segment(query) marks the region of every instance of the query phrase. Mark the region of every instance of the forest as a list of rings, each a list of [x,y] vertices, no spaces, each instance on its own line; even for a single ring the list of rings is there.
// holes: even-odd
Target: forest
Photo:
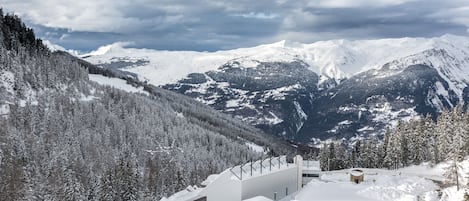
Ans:
[[[128,93],[111,87],[104,87],[88,80],[88,71],[100,71],[90,64],[60,52],[51,52],[17,16],[0,12],[0,200],[157,200],[192,185],[198,184],[211,174],[219,172],[231,166],[260,158],[262,154],[254,151],[244,144],[247,140],[265,147],[273,155],[289,151],[289,147],[255,128],[247,126],[240,122],[181,95],[146,85],[150,95]]]

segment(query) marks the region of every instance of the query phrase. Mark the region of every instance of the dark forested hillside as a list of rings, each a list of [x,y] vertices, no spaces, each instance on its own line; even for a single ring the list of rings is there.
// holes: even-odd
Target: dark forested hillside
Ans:
[[[260,153],[255,152],[246,146],[244,139],[269,148],[271,153],[288,151],[288,147],[272,138],[267,137],[257,129],[244,125],[201,104],[179,95],[144,84],[151,96],[134,94],[108,87],[104,87],[88,80],[88,71],[104,73],[92,65],[63,53],[52,53],[34,36],[34,32],[25,26],[17,16],[0,14],[0,200],[154,200],[191,185],[197,184],[210,174],[218,172],[232,165],[261,157]],[[122,76],[107,71],[108,75]]]

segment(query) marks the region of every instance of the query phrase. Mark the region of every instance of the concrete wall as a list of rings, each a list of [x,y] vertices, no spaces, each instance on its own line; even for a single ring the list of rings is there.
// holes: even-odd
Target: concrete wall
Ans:
[[[276,200],[280,200],[282,198],[286,196],[286,190],[288,187],[288,194],[291,194],[297,191],[298,177],[298,169],[296,165],[291,164],[288,168],[271,172],[265,175],[259,176],[254,177],[243,180],[242,189],[242,199],[248,199],[257,196],[263,196],[274,200],[274,193],[277,192]]]
[[[258,196],[262,196],[274,200],[280,200],[286,196],[294,193],[302,187],[302,159],[300,155],[299,157],[295,158],[295,163],[286,165],[286,158],[278,158],[278,163],[283,159],[281,165],[275,164],[271,170],[267,171],[266,168],[263,173],[260,168],[254,168],[255,172],[243,173],[247,175],[240,176],[241,169],[238,170],[238,166],[232,169],[225,170],[224,172],[220,173],[218,177],[198,194],[196,198],[206,197],[208,201],[240,201]],[[275,158],[273,161],[277,162]]]
[[[211,183],[201,192],[199,197],[207,196],[207,201],[241,201],[242,190],[241,189],[241,181],[237,179],[232,178],[232,174],[229,170],[225,170],[227,171],[222,172],[216,180]]]

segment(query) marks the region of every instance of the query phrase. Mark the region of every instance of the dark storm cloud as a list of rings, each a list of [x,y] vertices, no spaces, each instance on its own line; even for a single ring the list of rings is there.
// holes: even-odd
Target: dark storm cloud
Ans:
[[[391,37],[426,37],[437,36],[447,33],[466,35],[469,24],[469,3],[457,0],[446,1],[426,0],[319,0],[312,1],[304,0],[215,1],[211,0],[198,1],[188,0],[137,0],[132,2],[108,0],[83,0],[79,2],[68,0],[26,0],[19,2],[15,0],[4,0],[5,10],[14,11],[35,27],[38,36],[70,49],[77,49],[84,51],[95,49],[99,46],[119,41],[132,42],[132,47],[175,50],[215,50],[249,46],[272,42],[285,39],[302,42],[312,42],[318,40],[341,38],[352,39],[384,38]]]
[[[363,7],[341,8],[332,8],[312,7],[303,9],[303,11],[309,13],[319,20],[314,23],[305,23],[293,28],[313,33],[324,32],[330,32],[345,36],[345,38],[372,38],[395,37],[426,37],[439,36],[446,33],[450,33],[463,35],[467,34],[467,24],[454,22],[449,19],[439,18],[431,15],[452,7],[450,5],[446,5],[436,1],[426,0],[428,1],[414,1],[401,4],[383,7]]]

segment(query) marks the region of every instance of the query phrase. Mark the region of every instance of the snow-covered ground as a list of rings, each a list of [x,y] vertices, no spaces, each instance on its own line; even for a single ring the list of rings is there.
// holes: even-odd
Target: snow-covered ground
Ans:
[[[319,179],[313,180],[309,183],[300,191],[281,201],[297,201],[330,200],[338,201],[342,200],[353,201],[416,201],[420,200],[431,201],[451,201],[462,200],[464,190],[456,191],[456,187],[452,187],[441,190],[437,183],[444,181],[443,173],[448,164],[444,163],[433,167],[427,164],[417,166],[413,166],[396,170],[372,169],[361,169],[365,171],[364,183],[357,184],[350,182],[349,170],[332,171],[324,174]],[[469,174],[469,159],[460,164],[462,176]],[[467,184],[467,176],[459,181],[464,184]]]
[[[364,181],[359,184],[354,183],[350,181],[350,175],[351,169],[326,172],[322,172],[320,178],[314,179],[306,185],[300,190],[280,200],[283,201],[313,201],[317,200],[324,201],[462,201],[466,189],[469,193],[469,187],[464,185],[469,181],[469,157],[464,161],[459,163],[461,190],[457,191],[455,187],[441,187],[445,180],[443,174],[450,163],[443,163],[433,166],[427,163],[420,165],[403,168],[396,170],[359,168],[364,172]],[[189,186],[187,189],[177,193],[168,198],[163,198],[162,201],[184,200],[186,198],[190,198],[204,189],[193,186]],[[308,173],[308,171],[319,171],[319,165],[318,161],[303,161],[303,173]],[[205,186],[209,185],[221,175],[211,175],[203,182]],[[269,201],[270,199],[260,196],[254,197],[243,201]],[[291,165],[287,167],[286,162],[281,168],[295,168]],[[257,172],[250,177],[255,178],[261,174]],[[236,180],[234,175],[229,178]],[[273,170],[274,173],[280,170]],[[227,173],[227,171],[220,174]]]
[[[89,74],[89,78],[90,80],[98,83],[98,84],[110,86],[115,88],[123,90],[128,92],[137,93],[143,93],[148,95],[148,92],[144,91],[142,86],[138,88],[133,86],[126,83],[126,81],[121,79],[115,78],[106,77],[102,75],[96,74]]]
[[[245,142],[245,144],[252,150],[256,152],[266,154],[268,150],[265,147],[261,146],[249,141]]]

